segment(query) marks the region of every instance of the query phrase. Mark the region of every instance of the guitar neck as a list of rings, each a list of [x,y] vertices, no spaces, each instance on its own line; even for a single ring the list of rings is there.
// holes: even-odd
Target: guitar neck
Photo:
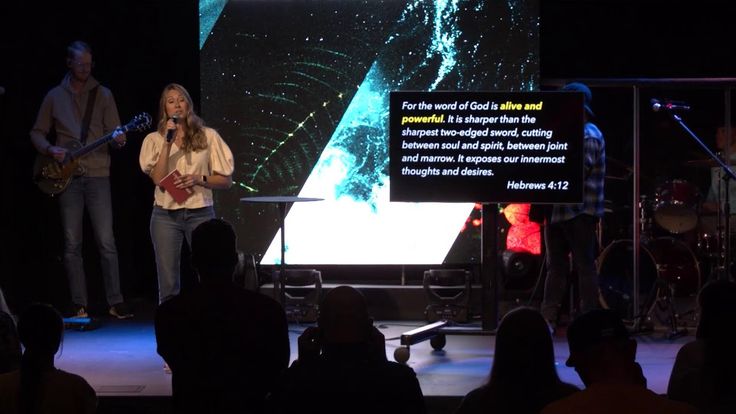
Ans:
[[[126,133],[132,130],[139,131],[150,126],[151,122],[151,118],[149,114],[145,113],[141,113],[135,117],[126,125],[118,127],[108,134],[81,148],[72,151],[69,156],[72,160],[80,158],[104,144],[108,143],[114,136],[116,130]]]
[[[71,157],[72,159],[76,159],[84,156],[104,144],[108,143],[113,137],[114,131],[110,133],[83,147],[77,150],[72,152]],[[122,131],[127,132],[127,128]]]

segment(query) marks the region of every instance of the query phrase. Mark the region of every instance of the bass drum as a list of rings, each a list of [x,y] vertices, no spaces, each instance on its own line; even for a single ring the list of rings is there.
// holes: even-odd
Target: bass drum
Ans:
[[[663,237],[642,242],[640,249],[639,272],[639,309],[647,304],[655,292],[653,288],[658,278],[671,289],[675,297],[687,297],[696,295],[700,287],[701,277],[699,263],[690,248],[683,242],[671,237]],[[633,240],[617,240],[608,245],[601,253],[597,261],[598,269],[601,305],[605,308],[613,309],[625,320],[632,320],[638,316],[639,312],[633,308]]]

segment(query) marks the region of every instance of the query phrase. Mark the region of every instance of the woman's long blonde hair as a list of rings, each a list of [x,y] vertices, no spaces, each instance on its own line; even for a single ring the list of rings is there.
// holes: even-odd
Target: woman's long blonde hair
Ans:
[[[171,90],[176,90],[182,94],[187,101],[189,109],[188,113],[184,115],[185,124],[183,124],[184,134],[181,149],[186,152],[197,151],[207,148],[207,142],[204,130],[204,121],[194,112],[192,99],[189,93],[182,85],[175,83],[171,83],[165,87],[160,97],[158,131],[161,135],[166,136],[166,124],[168,120],[168,116],[166,112],[166,93]]]

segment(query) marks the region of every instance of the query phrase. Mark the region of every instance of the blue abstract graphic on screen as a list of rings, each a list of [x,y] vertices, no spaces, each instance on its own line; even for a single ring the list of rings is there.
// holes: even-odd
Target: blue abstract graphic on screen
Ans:
[[[241,249],[255,253],[264,264],[280,262],[279,216],[275,205],[242,203],[240,197],[271,195],[295,195],[324,198],[324,202],[296,203],[287,212],[286,231],[287,263],[336,264],[398,264],[478,261],[478,231],[465,225],[474,210],[472,204],[390,203],[388,199],[388,96],[392,90],[442,91],[447,90],[534,90],[538,81],[538,1],[295,1],[230,1],[218,13],[216,5],[200,6],[201,19],[213,27],[201,40],[202,113],[210,125],[218,129],[236,156],[235,189],[217,194],[217,212],[237,225]]]

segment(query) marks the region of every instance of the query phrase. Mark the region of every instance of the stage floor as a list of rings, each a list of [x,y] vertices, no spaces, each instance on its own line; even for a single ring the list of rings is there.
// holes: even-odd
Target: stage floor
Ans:
[[[110,397],[163,397],[171,395],[170,376],[164,372],[162,359],[157,355],[153,325],[150,319],[139,318],[130,320],[105,319],[97,330],[86,331],[66,330],[63,345],[55,363],[58,368],[82,375],[92,386],[101,398]],[[447,335],[446,345],[442,351],[433,350],[428,340],[411,346],[411,355],[407,364],[415,369],[425,397],[451,397],[456,400],[484,382],[488,375],[493,358],[495,337],[488,335]],[[658,393],[665,393],[672,365],[678,349],[693,338],[693,329],[689,335],[673,340],[666,339],[664,330],[636,336],[639,344],[637,358],[648,380],[649,388]],[[581,382],[574,370],[563,365],[569,351],[564,337],[556,336],[554,342],[558,373],[563,380],[583,387]],[[376,324],[388,339],[399,337],[402,333],[423,325],[422,321],[381,321]],[[291,324],[289,328],[293,361],[296,356],[298,334],[307,326]],[[400,345],[399,340],[387,340],[386,352],[389,359],[393,360],[394,350]]]

